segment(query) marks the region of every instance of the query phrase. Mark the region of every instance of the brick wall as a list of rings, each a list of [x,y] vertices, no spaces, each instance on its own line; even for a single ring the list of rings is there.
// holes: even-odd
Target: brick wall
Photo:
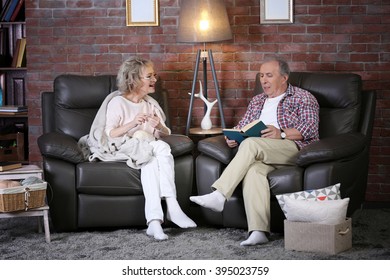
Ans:
[[[259,0],[225,0],[234,36],[231,41],[206,45],[213,51],[227,126],[234,125],[245,109],[254,85],[253,80],[259,68],[259,62],[265,54],[278,53],[287,58],[293,71],[314,71],[353,72],[362,75],[364,89],[376,89],[378,94],[376,117],[370,159],[369,182],[366,197],[367,201],[390,201],[390,32],[390,1],[384,0],[294,0],[294,24],[278,25],[259,25]],[[53,78],[62,73],[84,74],[115,74],[122,61],[130,55],[138,54],[152,59],[169,92],[171,117],[174,133],[184,133],[189,103],[189,92],[191,88],[196,51],[203,45],[176,43],[176,37],[179,9],[179,0],[160,0],[160,27],[126,27],[125,0],[54,0],[27,0],[26,4],[28,72],[28,105],[32,108],[29,113],[30,136],[30,162],[41,164],[41,158],[35,141],[42,131],[41,125],[40,92],[52,89]],[[203,111],[203,102],[196,100],[193,112],[193,125],[199,124]],[[209,79],[210,98],[215,97],[211,75]],[[215,124],[219,123],[217,106],[214,106],[213,116]]]

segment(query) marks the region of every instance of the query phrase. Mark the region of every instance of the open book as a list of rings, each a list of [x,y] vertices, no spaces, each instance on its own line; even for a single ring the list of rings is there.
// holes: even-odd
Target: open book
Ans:
[[[245,138],[250,137],[260,137],[261,135],[261,131],[267,128],[267,126],[261,121],[259,119],[248,124],[242,128],[241,129],[223,129],[223,132],[226,137],[231,140],[235,140],[237,143],[241,143]]]

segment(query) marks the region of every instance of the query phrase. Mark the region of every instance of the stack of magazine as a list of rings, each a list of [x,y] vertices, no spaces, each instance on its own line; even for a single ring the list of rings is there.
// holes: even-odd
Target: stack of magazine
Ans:
[[[0,113],[12,113],[27,112],[28,109],[27,106],[19,105],[3,105],[5,106],[0,106]]]

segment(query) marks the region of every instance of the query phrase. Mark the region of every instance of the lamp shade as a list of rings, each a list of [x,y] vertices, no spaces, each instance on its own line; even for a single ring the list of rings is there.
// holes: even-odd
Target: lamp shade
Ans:
[[[179,26],[177,36],[177,42],[211,42],[222,41],[232,39],[232,35],[225,5],[223,0],[182,0],[181,5],[179,19]]]

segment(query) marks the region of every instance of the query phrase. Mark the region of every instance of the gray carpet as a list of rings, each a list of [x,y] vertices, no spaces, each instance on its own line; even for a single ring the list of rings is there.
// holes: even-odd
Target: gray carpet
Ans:
[[[254,260],[258,259],[271,260],[287,260],[291,259],[304,260],[310,259],[315,260],[339,259],[348,260],[390,260],[390,209],[366,209],[357,211],[352,217],[353,221],[353,248],[335,255],[292,251],[285,251],[283,236],[276,234],[270,235],[270,242],[264,245],[245,247],[239,245],[240,241],[246,238],[246,231],[241,229],[223,228],[213,228],[202,226],[195,229],[185,230],[173,227],[165,228],[170,240],[157,242],[145,235],[145,229],[121,229],[106,231],[91,231],[67,233],[51,233],[52,243],[46,244],[43,232],[38,234],[36,217],[28,218],[0,219],[0,259],[7,260],[127,260],[155,259],[172,260],[178,259],[189,260],[205,260],[209,259],[222,260],[230,259],[243,260]]]

